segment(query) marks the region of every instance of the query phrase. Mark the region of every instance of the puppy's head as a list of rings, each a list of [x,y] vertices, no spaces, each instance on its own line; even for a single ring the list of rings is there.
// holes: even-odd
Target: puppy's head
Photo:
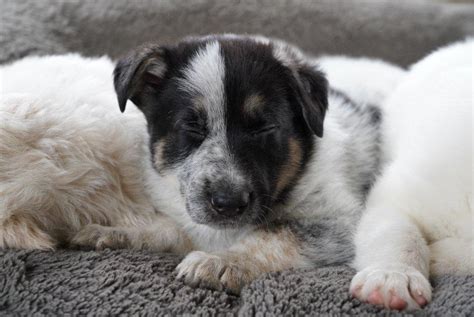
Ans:
[[[118,62],[113,76],[120,108],[124,112],[127,99],[132,100],[145,115],[148,123],[154,166],[159,173],[173,174],[178,178],[188,213],[195,222],[217,227],[232,227],[257,223],[268,219],[272,214],[273,205],[283,201],[304,169],[312,151],[314,136],[323,137],[323,121],[327,105],[327,85],[324,76],[315,68],[307,64],[301,52],[285,43],[264,38],[225,35],[188,39],[174,46],[147,45],[139,48]]]

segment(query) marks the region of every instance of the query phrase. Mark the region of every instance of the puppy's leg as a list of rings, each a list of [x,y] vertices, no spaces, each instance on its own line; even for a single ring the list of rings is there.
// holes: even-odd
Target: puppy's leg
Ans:
[[[355,241],[356,247],[355,267],[359,271],[353,279],[350,288],[352,294],[360,300],[394,309],[411,309],[426,305],[431,300],[431,287],[428,281],[429,267],[429,249],[417,225],[407,216],[400,212],[389,210],[385,208],[376,208],[367,211],[360,223]]]
[[[414,308],[425,305],[430,299],[431,291],[428,279],[430,250],[423,238],[438,239],[456,236],[472,215],[472,118],[472,40],[437,51],[411,67],[410,73],[390,96],[385,105],[384,151],[390,161],[372,190],[367,203],[368,211],[361,223],[356,239],[356,267],[359,271],[352,281],[352,293],[362,300],[392,308]],[[432,268],[442,271],[442,263],[448,259],[447,253],[441,254],[442,244],[432,246],[433,260],[444,259]],[[463,260],[456,263],[462,265]]]
[[[193,251],[177,266],[178,278],[184,277],[186,283],[196,286],[200,285],[220,290],[224,289],[233,293],[238,294],[243,286],[249,283],[261,274],[292,268],[305,267],[310,265],[309,261],[302,255],[298,241],[291,231],[285,228],[279,228],[274,231],[260,230],[253,232],[226,251],[210,253],[199,251]]]
[[[55,248],[56,242],[51,236],[42,230],[35,220],[31,216],[18,214],[9,215],[6,219],[0,221],[0,248],[31,249],[52,250]]]
[[[166,217],[162,216],[156,218],[150,225],[139,227],[110,227],[94,224],[87,225],[72,238],[71,244],[79,246],[83,246],[101,250],[106,248],[119,249],[144,249],[159,252],[169,252],[181,254],[185,254],[193,249],[193,245],[191,241],[185,233],[179,229],[173,221]]]

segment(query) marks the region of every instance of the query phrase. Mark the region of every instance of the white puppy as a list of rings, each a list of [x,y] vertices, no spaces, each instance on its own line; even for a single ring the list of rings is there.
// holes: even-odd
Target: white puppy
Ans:
[[[431,289],[428,277],[441,274],[474,274],[473,251],[472,174],[472,108],[473,40],[440,49],[413,66],[406,77],[385,103],[384,128],[384,149],[387,161],[381,176],[373,187],[367,203],[367,210],[362,219],[356,237],[356,252],[355,267],[359,271],[351,283],[351,292],[361,300],[395,309],[416,308],[423,306],[431,300]]]

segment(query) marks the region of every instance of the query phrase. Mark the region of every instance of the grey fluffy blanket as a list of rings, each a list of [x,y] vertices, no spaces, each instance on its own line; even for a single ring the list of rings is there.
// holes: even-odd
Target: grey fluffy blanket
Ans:
[[[0,315],[84,315],[88,314],[99,315],[139,314],[160,315],[194,314],[215,315],[255,315],[350,314],[374,315],[380,313],[387,315],[403,315],[373,307],[350,298],[347,290],[353,271],[346,267],[336,267],[307,270],[292,270],[263,276],[244,289],[240,297],[206,289],[188,287],[174,277],[173,271],[180,259],[174,255],[131,251],[115,251],[107,250],[100,252],[74,251],[64,250],[55,252],[23,251],[0,252]],[[460,316],[472,316],[474,312],[474,279],[470,277],[446,277],[434,280],[434,300],[425,309],[415,314],[419,315]]]
[[[371,56],[385,59],[407,66],[435,48],[474,33],[474,6],[465,4],[450,5],[416,0],[379,0],[375,1],[337,0],[241,0],[138,0],[134,1],[118,0],[0,0],[0,63],[5,63],[26,55],[60,53],[75,51],[90,55],[108,54],[114,57],[145,41],[167,42],[191,34],[227,32],[241,32],[257,33],[284,38],[315,54],[330,53]],[[332,267],[301,271],[289,271],[263,276],[244,289],[240,298],[225,293],[202,289],[193,289],[174,279],[173,271],[180,259],[172,255],[127,251],[110,251],[96,252],[62,250],[55,252],[19,251],[0,251],[0,315],[110,315],[127,314],[171,315],[180,314],[228,315],[331,314],[372,314],[395,315],[399,314],[363,304],[350,298],[347,289],[354,271],[346,267]],[[434,289],[434,301],[417,315],[474,316],[474,277],[453,277],[447,276],[433,281]]]
[[[230,32],[239,33],[259,33],[285,39],[314,54],[346,54],[354,56],[368,56],[380,58],[402,65],[408,65],[418,60],[432,50],[453,41],[464,38],[468,34],[474,35],[474,6],[467,4],[448,4],[417,0],[221,0],[65,0],[0,0],[0,63],[26,55],[77,51],[90,55],[108,54],[115,57],[146,41],[173,42],[177,39],[188,35]]]

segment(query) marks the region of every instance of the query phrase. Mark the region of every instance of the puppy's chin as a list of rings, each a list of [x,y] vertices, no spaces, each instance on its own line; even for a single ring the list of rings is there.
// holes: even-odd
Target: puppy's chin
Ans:
[[[235,217],[227,217],[217,214],[212,208],[192,207],[191,205],[187,205],[187,212],[190,217],[192,221],[198,224],[205,225],[215,229],[240,229],[255,226],[258,224],[258,219],[255,218],[246,213]]]

